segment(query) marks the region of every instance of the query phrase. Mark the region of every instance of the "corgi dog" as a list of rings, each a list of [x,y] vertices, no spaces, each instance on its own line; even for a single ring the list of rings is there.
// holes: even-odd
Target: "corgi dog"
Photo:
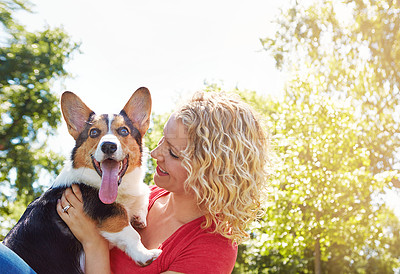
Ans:
[[[151,96],[148,88],[139,88],[134,93],[119,114],[109,114],[97,115],[89,108],[83,102],[78,96],[71,92],[63,92],[61,99],[61,109],[69,131],[76,142],[71,155],[71,160],[66,164],[50,189],[30,204],[18,222],[8,233],[3,242],[8,247],[15,252],[31,266],[38,273],[83,273],[84,254],[82,246],[59,216],[56,210],[56,205],[65,189],[74,184],[78,184],[82,194],[85,213],[97,222],[102,235],[132,258],[138,264],[144,266],[150,263],[160,255],[161,249],[147,250],[140,241],[140,236],[130,223],[134,223],[139,227],[144,227],[146,223],[149,189],[144,183],[143,137],[149,127],[151,110]]]

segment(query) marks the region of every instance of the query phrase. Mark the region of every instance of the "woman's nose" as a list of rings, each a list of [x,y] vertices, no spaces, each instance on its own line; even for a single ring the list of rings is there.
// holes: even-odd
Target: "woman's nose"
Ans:
[[[158,160],[160,159],[162,155],[161,151],[162,149],[160,143],[157,147],[150,152],[151,157]]]

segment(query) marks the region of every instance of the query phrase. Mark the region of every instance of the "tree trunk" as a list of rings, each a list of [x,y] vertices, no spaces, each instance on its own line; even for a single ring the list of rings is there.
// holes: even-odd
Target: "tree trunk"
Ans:
[[[320,243],[320,239],[318,236],[315,243],[314,258],[315,256],[314,267],[314,273],[317,274],[321,274],[321,256]]]

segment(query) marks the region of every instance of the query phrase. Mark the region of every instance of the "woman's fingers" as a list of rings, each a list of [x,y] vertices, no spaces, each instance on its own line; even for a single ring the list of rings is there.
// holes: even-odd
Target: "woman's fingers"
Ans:
[[[75,184],[72,185],[72,190],[75,195],[76,198],[82,203],[83,203],[82,193],[81,193],[79,185]]]
[[[72,188],[67,188],[64,192],[62,196],[68,204],[75,208],[79,208],[79,209],[83,208],[82,195],[81,193],[78,185],[72,185]],[[64,201],[62,197],[62,203],[65,207]]]
[[[74,203],[69,200],[72,200],[70,196],[69,199],[66,194],[68,190],[67,188],[62,195],[60,199],[61,203],[61,205],[65,211],[68,211],[68,209],[66,209],[67,206],[72,207],[74,207]]]
[[[61,218],[62,218],[65,222],[68,215],[70,218],[70,213],[75,214],[75,209],[82,210],[83,208],[82,195],[80,189],[78,185],[72,185],[71,188],[67,188],[63,193],[57,204],[57,211]]]
[[[60,198],[57,202],[57,204],[56,209],[58,214],[61,218],[63,221],[67,223],[69,220],[69,216],[68,212],[69,208],[66,212],[64,209],[66,207],[62,205],[61,199]]]

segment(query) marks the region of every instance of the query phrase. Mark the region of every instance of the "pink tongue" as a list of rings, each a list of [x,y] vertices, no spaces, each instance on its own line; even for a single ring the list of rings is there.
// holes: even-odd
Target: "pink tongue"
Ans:
[[[116,200],[118,192],[118,180],[119,166],[119,162],[112,160],[106,160],[101,163],[102,175],[102,182],[99,193],[99,197],[101,201],[105,204],[110,204],[114,202]]]

